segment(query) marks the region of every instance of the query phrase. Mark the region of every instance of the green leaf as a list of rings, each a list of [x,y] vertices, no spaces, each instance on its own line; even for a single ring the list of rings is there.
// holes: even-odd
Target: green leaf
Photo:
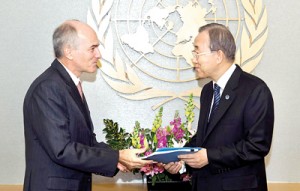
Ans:
[[[128,133],[127,134],[123,128],[119,127],[118,123],[112,122],[114,121],[109,119],[105,119],[103,120],[105,127],[102,131],[106,134],[105,137],[107,144],[113,148],[114,149],[119,149],[117,150],[129,148],[130,146],[130,136]]]

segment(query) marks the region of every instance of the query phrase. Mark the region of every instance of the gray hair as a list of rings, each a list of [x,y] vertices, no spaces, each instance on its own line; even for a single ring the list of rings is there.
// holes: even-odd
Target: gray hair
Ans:
[[[199,33],[205,31],[207,31],[209,35],[210,39],[210,47],[209,47],[211,51],[215,51],[222,50],[225,55],[227,59],[233,62],[235,59],[236,46],[235,41],[233,36],[227,27],[221,24],[215,23],[210,23],[199,28]]]
[[[71,47],[76,48],[77,47],[77,43],[78,37],[77,31],[75,27],[69,23],[65,22],[67,23],[64,23],[55,29],[54,33],[53,34],[53,43],[54,53],[56,58],[61,58],[64,54],[63,49],[66,45],[70,45]]]

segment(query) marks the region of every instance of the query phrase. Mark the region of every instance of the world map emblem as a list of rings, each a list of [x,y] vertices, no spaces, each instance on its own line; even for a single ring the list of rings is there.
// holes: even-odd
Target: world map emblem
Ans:
[[[161,0],[157,1],[137,0],[124,1],[118,0],[92,0],[87,15],[87,22],[96,32],[100,41],[101,63],[101,75],[108,85],[115,90],[117,94],[129,100],[141,100],[161,98],[156,105],[152,106],[153,111],[166,103],[178,99],[186,100],[191,93],[196,97],[200,96],[202,86],[197,79],[193,70],[192,58],[193,42],[198,32],[199,27],[212,22],[224,24],[230,29],[235,38],[237,46],[236,59],[235,63],[241,66],[244,71],[252,72],[262,58],[264,45],[268,36],[267,17],[267,11],[262,1],[248,0],[219,1],[215,0],[198,1],[194,0]]]

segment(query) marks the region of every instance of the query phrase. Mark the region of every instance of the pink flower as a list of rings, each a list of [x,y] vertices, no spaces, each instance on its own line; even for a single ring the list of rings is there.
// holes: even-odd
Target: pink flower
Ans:
[[[182,180],[185,181],[190,181],[192,177],[191,175],[187,174],[182,174],[181,177]]]
[[[144,142],[144,138],[145,138],[144,134],[140,134],[139,139],[140,137],[140,142],[141,148],[144,148],[145,147]]]
[[[153,152],[151,150],[147,150],[145,153],[145,156],[147,156],[151,154]]]
[[[151,175],[152,177],[156,174],[162,173],[164,170],[165,169],[161,166],[156,165],[158,164],[150,164],[148,165],[147,165],[141,168],[140,171],[145,173],[145,175]]]
[[[172,133],[174,136],[176,140],[180,140],[182,139],[184,135],[184,131],[181,127],[181,118],[179,117],[177,118],[175,118],[172,122],[171,120],[170,125],[173,125],[172,132]]]
[[[167,145],[167,136],[168,134],[165,128],[159,128],[156,133],[157,141],[157,148],[159,148],[166,147]]]

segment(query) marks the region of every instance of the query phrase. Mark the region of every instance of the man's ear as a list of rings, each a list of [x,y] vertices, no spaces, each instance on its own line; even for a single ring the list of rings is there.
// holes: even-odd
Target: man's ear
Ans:
[[[225,55],[222,50],[218,50],[217,53],[217,63],[222,63],[225,58]]]
[[[73,58],[72,51],[72,47],[70,45],[66,45],[63,50],[64,52],[65,57],[69,59],[70,60],[74,59]]]

